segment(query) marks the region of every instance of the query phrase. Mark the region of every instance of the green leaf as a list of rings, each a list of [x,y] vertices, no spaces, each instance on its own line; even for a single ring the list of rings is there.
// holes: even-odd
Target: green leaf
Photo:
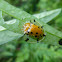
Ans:
[[[30,15],[29,13],[27,17],[27,15],[28,14],[24,11],[15,7],[4,1],[0,0],[0,10],[1,10],[10,15],[16,18],[17,19],[21,20],[25,18],[28,18],[30,17]],[[26,17],[25,17],[25,16],[26,16]]]
[[[0,27],[0,31],[6,30],[7,29],[1,26]]]
[[[11,31],[8,30],[7,27],[11,29],[12,28],[8,27],[9,26],[5,24],[10,24],[8,25],[15,23],[16,22],[11,23],[11,21],[5,22],[4,23],[4,19],[2,17],[2,11],[0,11],[0,16],[1,14],[0,19],[0,25],[4,25],[2,26],[0,26],[0,45],[6,43],[10,41],[12,41],[21,37],[23,35],[16,33],[15,33]],[[6,26],[6,28],[4,27],[3,26]],[[12,24],[11,26],[13,27]],[[14,24],[14,25],[15,25],[16,24]]]
[[[38,18],[38,19],[46,23],[47,23],[57,16],[61,11],[61,9],[57,9],[55,10],[49,11],[40,13],[38,14],[37,14],[32,15]]]
[[[22,36],[21,34],[16,33],[6,30],[2,31],[0,31],[0,45],[6,43],[10,41],[16,40]]]
[[[17,33],[15,32],[21,33],[21,28],[19,26],[19,20],[15,19],[11,20],[10,20],[4,23],[6,24],[2,25],[9,30],[14,32]]]
[[[54,45],[57,45],[58,44],[58,40],[62,38],[62,33],[61,32],[46,24],[43,21],[40,20],[35,17],[25,12],[26,12],[19,9],[17,8],[4,1],[0,1],[0,8],[3,12],[7,13],[8,15],[10,15],[16,18],[16,19],[19,19],[19,21],[17,21],[20,24],[18,25],[20,28],[23,28],[23,26],[25,23],[30,22],[29,20],[32,20],[33,24],[34,22],[33,21],[35,19],[36,20],[36,24],[42,26],[43,25],[44,26],[44,30],[46,34],[46,37],[43,40],[39,40],[45,43],[48,43],[48,44],[54,44]],[[32,37],[26,36],[25,37],[29,37],[30,40],[28,42],[36,42],[36,40],[33,39]],[[24,32],[21,30],[22,35]],[[10,26],[9,31],[11,29],[11,26]],[[17,32],[17,30],[16,31],[17,33],[20,33],[20,32]],[[22,38],[22,42],[25,38],[24,39]],[[7,27],[5,26],[5,28]],[[50,18],[49,16],[48,17]],[[12,31],[13,29],[11,30]],[[4,6],[6,6],[4,7]],[[59,12],[59,11],[58,11]],[[57,14],[57,13],[56,13]],[[22,20],[23,19],[23,20]],[[15,29],[14,29],[15,30]],[[14,31],[15,32],[15,31]]]
[[[14,26],[17,26],[18,23],[16,22],[16,20],[13,21],[12,19],[11,21],[4,22],[4,24],[0,24],[3,25],[3,26],[0,26],[0,45],[9,42],[9,41],[12,41],[16,39],[16,40],[22,36],[21,34],[15,33],[17,28],[15,27]],[[12,25],[10,26],[10,25]],[[11,26],[13,26],[11,27]],[[2,18],[3,19],[3,18]],[[16,22],[16,23],[15,22]],[[4,26],[4,27],[3,27]],[[5,27],[6,27],[6,28]],[[14,28],[15,28],[15,29]],[[10,30],[10,31],[9,31]],[[13,31],[13,32],[12,32]],[[15,31],[15,32],[14,31]]]
[[[1,26],[4,22],[4,19],[2,17],[2,11],[0,11],[0,24]]]

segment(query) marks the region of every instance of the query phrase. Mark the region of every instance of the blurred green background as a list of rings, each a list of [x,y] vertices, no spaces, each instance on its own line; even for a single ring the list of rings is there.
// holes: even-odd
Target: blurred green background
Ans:
[[[52,59],[49,58],[48,53],[52,56],[53,55],[54,57],[55,50],[53,54],[51,50],[51,53],[50,53],[47,51],[46,55],[45,53],[43,57],[39,57],[39,59],[37,58],[38,56],[37,52],[38,53],[40,54],[38,55],[42,55],[41,51],[39,51],[41,50],[37,48],[40,47],[41,48],[41,46],[40,46],[41,44],[33,44],[35,45],[31,44],[19,44],[21,45],[20,49],[15,50],[17,49],[16,48],[17,42],[13,41],[15,42],[11,42],[4,45],[0,46],[1,47],[0,50],[1,54],[0,55],[0,62],[41,62],[42,59],[43,61],[44,62],[49,62],[47,61],[52,62],[56,62],[54,61],[58,62],[56,61],[61,62],[62,60],[62,58],[58,59],[60,58],[54,58],[56,59],[50,58]],[[4,0],[6,1],[14,6],[18,7],[18,8],[22,9],[27,12],[31,14],[41,13],[42,12],[52,10],[57,9],[62,7],[62,0]],[[54,27],[54,28],[59,30],[62,31],[62,11],[59,16],[58,16],[54,19],[48,23],[50,25]],[[12,19],[14,18],[9,16],[8,15],[3,13],[3,16],[6,21]],[[42,47],[43,48],[48,48],[46,47],[50,48],[50,46],[43,44]],[[30,54],[29,52],[29,48],[31,52]],[[46,50],[44,50],[42,49],[44,53]]]

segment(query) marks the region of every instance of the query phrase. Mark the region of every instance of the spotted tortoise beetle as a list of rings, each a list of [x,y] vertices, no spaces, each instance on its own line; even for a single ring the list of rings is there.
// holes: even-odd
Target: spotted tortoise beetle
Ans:
[[[26,34],[31,36],[35,36],[33,37],[37,38],[37,44],[38,42],[40,37],[41,39],[44,35],[45,36],[43,29],[43,26],[39,27],[39,26],[34,24],[30,22],[31,23],[25,23],[23,27],[24,27],[24,36]],[[26,41],[30,40],[28,39],[27,37]],[[34,21],[35,23],[35,20]]]

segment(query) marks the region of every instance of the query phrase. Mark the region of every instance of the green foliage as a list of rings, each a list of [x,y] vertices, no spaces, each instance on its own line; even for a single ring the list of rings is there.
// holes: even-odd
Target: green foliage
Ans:
[[[61,27],[62,29],[62,17],[60,17],[55,21],[56,25],[55,27],[60,30],[62,31]]]
[[[51,48],[46,48],[49,46],[45,44],[23,44],[23,46],[20,50],[17,55],[16,62],[25,62],[23,61],[32,62],[42,62],[40,61],[45,62],[54,62],[58,61],[61,62],[62,59],[57,59],[60,57],[62,57],[61,53],[62,55],[62,50],[55,51],[55,50],[57,47],[58,46],[54,47],[51,46]],[[35,46],[35,47],[34,48],[34,46]]]
[[[45,62],[58,62],[56,61],[60,62],[62,61],[62,57],[61,53],[62,55],[62,50],[61,50],[62,48],[59,44],[59,40],[62,39],[62,32],[61,32],[57,30],[51,26],[45,23],[49,22],[61,12],[61,9],[58,9],[46,12],[41,13],[34,15],[30,15],[30,14],[26,12],[21,9],[19,9],[15,7],[4,1],[0,0],[0,11],[1,9],[0,13],[1,17],[0,15],[0,53],[1,51],[0,58],[1,56],[0,60],[3,62],[42,62],[40,61]],[[34,19],[37,21],[34,23],[38,25],[41,26],[43,25],[44,26],[44,30],[46,34],[46,37],[43,39],[39,40],[40,42],[41,43],[37,43],[36,39],[35,39],[31,37],[26,35],[23,37],[22,37],[24,33],[22,29],[23,29],[23,25],[27,22],[30,22],[30,19],[33,24],[34,22],[33,21]],[[12,17],[16,18],[17,19],[10,20],[5,22],[2,16],[2,12],[3,12],[11,16]],[[30,41],[26,42],[24,41],[28,36],[29,40]],[[32,1],[30,0],[29,0],[30,2]],[[57,20],[56,23],[58,23]],[[12,41],[13,42],[11,42],[8,41]],[[3,59],[5,59],[5,60],[1,60]],[[9,43],[8,43],[6,42],[10,42]],[[43,0],[45,1],[47,0]],[[34,41],[34,45],[33,43]],[[42,15],[44,16],[41,16]],[[39,17],[40,16],[42,17]]]
[[[40,0],[38,4],[37,3],[37,7],[38,7],[40,11],[50,10],[58,8],[60,8],[62,4],[62,1],[60,0],[51,0],[53,1],[47,0]]]

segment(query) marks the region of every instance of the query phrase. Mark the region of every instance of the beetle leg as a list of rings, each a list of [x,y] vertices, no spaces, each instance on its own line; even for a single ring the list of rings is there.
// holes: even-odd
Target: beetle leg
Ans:
[[[39,43],[39,39],[37,39],[37,43]]]

